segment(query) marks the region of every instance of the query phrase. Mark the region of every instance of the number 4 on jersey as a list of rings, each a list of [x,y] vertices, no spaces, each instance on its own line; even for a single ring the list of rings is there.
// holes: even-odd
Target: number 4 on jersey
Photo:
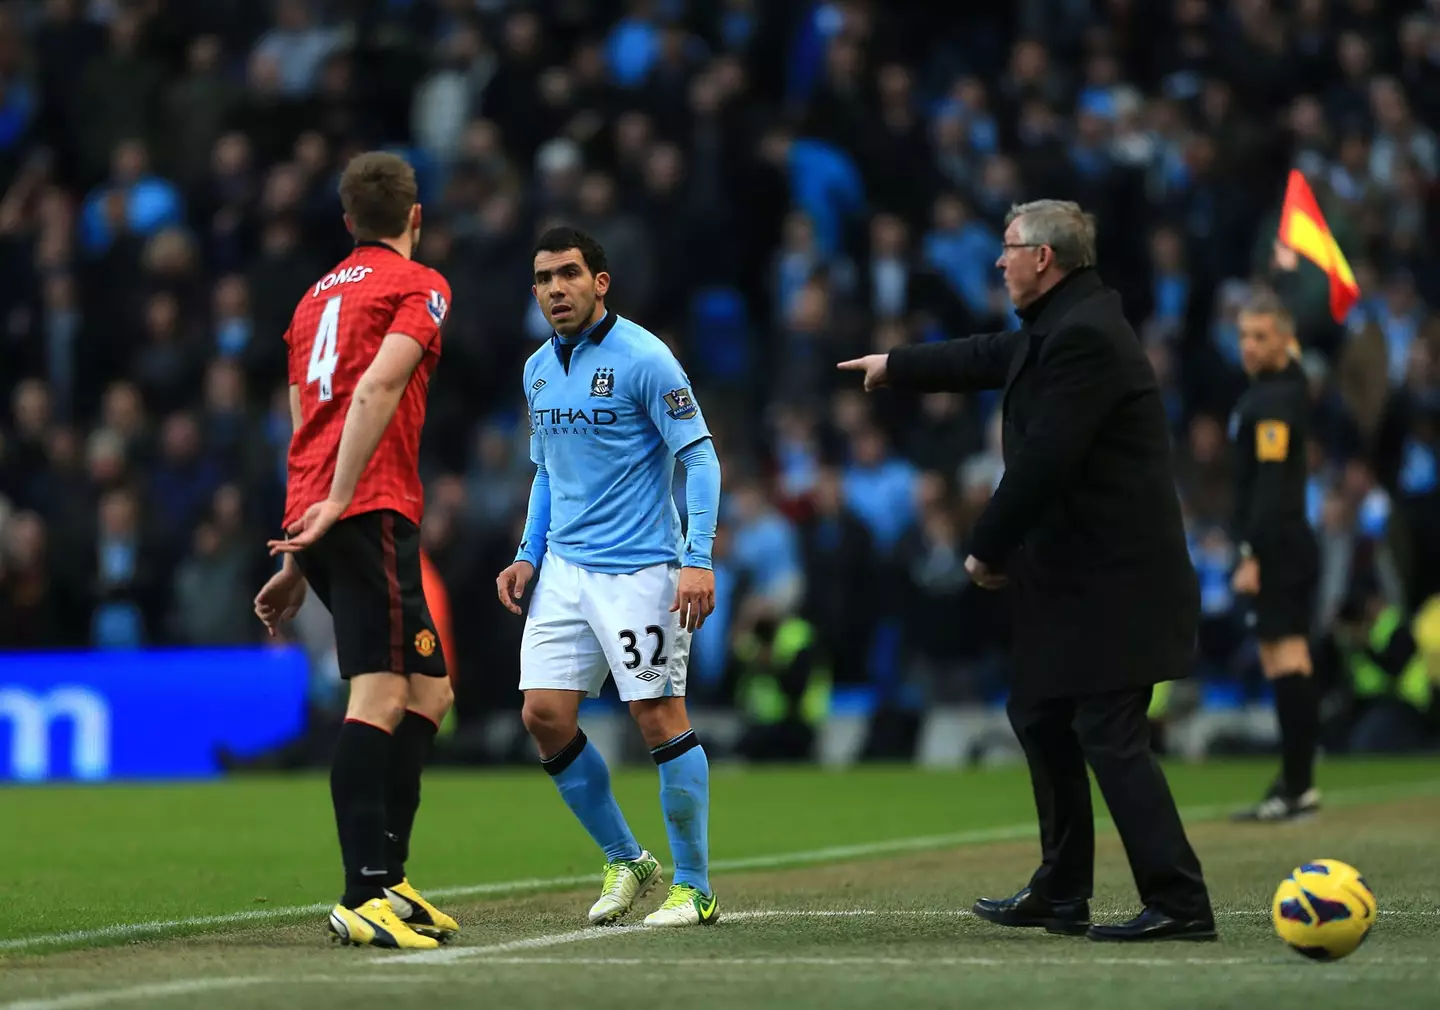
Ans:
[[[307,385],[316,381],[320,382],[319,401],[330,401],[333,396],[332,379],[338,363],[338,344],[339,322],[342,297],[338,295],[328,299],[323,310],[314,339],[306,379]]]

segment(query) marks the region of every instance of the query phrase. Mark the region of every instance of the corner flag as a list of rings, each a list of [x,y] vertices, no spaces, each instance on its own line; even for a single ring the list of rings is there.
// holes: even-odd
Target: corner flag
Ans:
[[[1343,322],[1350,309],[1359,298],[1360,290],[1349,265],[1330,231],[1311,189],[1299,170],[1291,170],[1280,218],[1279,240],[1312,262],[1328,275],[1330,286],[1330,306],[1332,315],[1337,323]]]

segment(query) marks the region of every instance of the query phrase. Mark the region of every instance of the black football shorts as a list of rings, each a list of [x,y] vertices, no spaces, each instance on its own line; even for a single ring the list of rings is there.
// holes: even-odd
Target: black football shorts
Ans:
[[[379,672],[444,677],[448,671],[422,587],[419,526],[394,511],[382,510],[353,515],[338,522],[315,544],[296,556],[309,585],[333,616],[339,671],[345,679],[364,673]]]
[[[1307,637],[1311,634],[1316,612],[1319,578],[1318,546],[1308,535],[1294,537],[1275,545],[1260,557],[1260,590],[1254,600],[1254,613],[1253,633],[1260,642],[1269,642],[1290,637]]]

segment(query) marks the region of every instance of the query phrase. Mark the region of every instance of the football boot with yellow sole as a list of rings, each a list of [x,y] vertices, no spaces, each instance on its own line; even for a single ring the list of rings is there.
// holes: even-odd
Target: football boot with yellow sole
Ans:
[[[385,894],[397,916],[415,932],[445,942],[459,932],[459,926],[455,919],[439,910],[416,891],[406,879],[396,886],[385,889]]]
[[[373,898],[354,910],[338,903],[331,911],[328,922],[329,929],[340,942],[356,946],[370,946],[392,949],[434,949],[439,947],[439,941],[433,937],[423,935],[415,931],[399,918],[388,900],[383,898]]]

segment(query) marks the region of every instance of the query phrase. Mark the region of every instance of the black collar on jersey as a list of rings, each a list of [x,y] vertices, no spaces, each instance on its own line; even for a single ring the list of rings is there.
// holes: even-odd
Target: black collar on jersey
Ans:
[[[617,323],[617,316],[611,311],[607,309],[601,320],[593,324],[585,331],[570,339],[568,346],[573,346],[582,340],[587,339],[596,344],[600,344]],[[552,330],[552,340],[559,346],[567,346],[567,339]]]
[[[564,370],[568,373],[569,364],[575,347],[583,340],[588,340],[598,345],[613,328],[617,320],[616,314],[607,309],[602,319],[572,341],[567,342],[556,332],[552,331],[552,344]]]
[[[581,335],[582,338],[587,339],[596,344],[600,344],[616,324],[617,318],[613,312],[607,309],[602,319],[592,326],[588,332]]]
[[[355,248],[372,247],[385,249],[399,255],[404,256],[395,247],[387,242],[380,240],[357,240],[355,243]]]

